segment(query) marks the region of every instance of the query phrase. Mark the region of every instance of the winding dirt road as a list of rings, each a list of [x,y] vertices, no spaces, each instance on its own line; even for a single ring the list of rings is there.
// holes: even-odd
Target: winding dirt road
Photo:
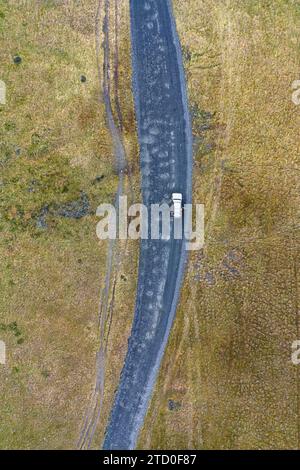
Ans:
[[[140,149],[143,202],[148,208],[152,204],[160,204],[170,201],[171,192],[182,192],[184,203],[191,203],[192,171],[192,138],[181,53],[170,0],[130,0],[134,92]],[[186,257],[185,240],[175,240],[171,233],[171,240],[145,240],[141,241],[139,271],[136,306],[132,330],[128,345],[128,350],[103,445],[104,449],[134,449],[144,419],[174,318],[184,272]]]

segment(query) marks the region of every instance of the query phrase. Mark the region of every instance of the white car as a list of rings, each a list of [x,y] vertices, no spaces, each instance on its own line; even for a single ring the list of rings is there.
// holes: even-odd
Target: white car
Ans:
[[[172,196],[173,208],[174,214],[174,218],[181,218],[182,216],[182,194],[180,193],[173,193]]]

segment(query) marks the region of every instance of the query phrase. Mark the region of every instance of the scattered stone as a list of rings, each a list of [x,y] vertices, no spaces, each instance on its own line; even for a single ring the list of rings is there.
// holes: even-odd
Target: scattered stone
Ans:
[[[172,400],[168,400],[168,409],[171,411],[177,411],[182,407],[181,402],[179,402]]]
[[[199,147],[203,144],[203,140],[204,140],[202,136],[199,136],[194,134],[193,137],[193,149],[195,153],[196,153]]]
[[[239,277],[240,275],[240,274],[239,270],[235,267],[231,265],[225,261],[224,260],[222,264],[223,266],[227,272],[229,274],[233,277]]]
[[[182,46],[182,55],[185,62],[190,62],[192,58],[192,55],[188,47],[186,46]]]
[[[229,250],[225,258],[222,263],[222,275],[225,277],[237,278],[241,276],[242,260],[242,254],[232,248],[231,250]]]
[[[236,261],[240,261],[241,257],[241,255],[239,253],[232,249],[231,251],[230,249],[227,255],[227,257],[229,260]]]
[[[207,284],[211,286],[215,284],[215,280],[214,276],[212,272],[207,272],[205,275],[205,280],[207,283]]]
[[[30,186],[28,188],[28,192],[33,193],[31,192],[35,192],[36,188],[37,184],[38,186],[38,182],[37,180],[33,180],[30,182]]]
[[[214,150],[215,147],[214,144],[210,143],[209,143],[205,144],[205,145],[204,149],[206,153],[209,153]]]
[[[52,214],[53,216],[57,216],[66,218],[70,218],[79,219],[87,215],[90,211],[90,204],[88,196],[82,191],[80,198],[74,201],[67,203],[51,208],[48,206],[43,206],[36,218],[36,228],[44,230],[48,228],[47,219],[47,215]],[[35,190],[34,185],[38,183],[33,180],[29,188],[29,192],[34,192]],[[82,262],[81,260],[78,260],[78,264]]]
[[[191,114],[193,122],[193,127],[196,131],[197,134],[207,130],[211,129],[212,125],[212,121],[214,117],[214,113],[212,113],[208,111],[201,110],[198,105],[194,105],[192,106],[191,107]]]
[[[46,219],[47,214],[48,216],[49,210],[48,206],[46,206],[42,208],[38,216],[37,215],[36,226],[37,228],[43,230],[47,229],[48,227]]]
[[[212,113],[208,111],[200,111],[200,114],[203,120],[212,120],[214,116],[214,113]]]

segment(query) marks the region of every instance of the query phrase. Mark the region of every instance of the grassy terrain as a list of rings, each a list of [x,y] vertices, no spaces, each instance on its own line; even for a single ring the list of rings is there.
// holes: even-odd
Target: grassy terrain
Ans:
[[[296,168],[298,155],[299,109],[291,102],[291,83],[299,77],[299,3],[291,0],[262,1],[254,0],[192,0],[185,2],[174,0],[176,18],[182,43],[189,89],[195,141],[194,200],[206,204],[206,244],[202,251],[191,255],[181,302],[152,402],[139,443],[140,448],[299,448],[299,369],[290,363],[291,344],[299,335],[297,266],[299,241],[296,215],[299,180]],[[0,448],[75,448],[95,382],[95,359],[99,346],[99,326],[98,319],[100,292],[105,280],[107,244],[97,241],[95,209],[100,203],[112,201],[117,184],[111,141],[106,127],[103,106],[100,101],[94,30],[97,1],[0,1],[0,77],[7,85],[7,104],[0,106],[0,258],[2,275],[0,279],[0,340],[7,342],[7,366],[0,366]],[[138,243],[120,244],[122,262],[114,267],[108,299],[109,316],[105,331],[109,335],[104,401],[93,445],[99,448],[125,353],[134,304]],[[123,115],[124,137],[132,179],[133,195],[138,193],[138,165],[132,101],[130,92],[128,2],[121,0],[120,7],[119,99]],[[110,21],[113,52],[114,11],[112,7]]]
[[[95,210],[100,203],[112,201],[117,185],[111,141],[105,122],[104,108],[99,99],[99,85],[95,47],[95,15],[98,1],[92,0],[83,2],[29,1],[20,2],[0,0],[1,78],[7,87],[7,103],[0,106],[0,260],[2,273],[0,283],[0,339],[7,343],[7,364],[1,367],[0,448],[75,448],[95,377],[95,358],[99,346],[98,321],[100,290],[103,286],[106,267],[107,243],[97,241]],[[120,325],[125,317],[125,328],[130,326],[129,310],[134,299],[121,307],[117,297],[134,291],[137,246],[129,246],[116,278],[118,294],[115,301]],[[127,112],[126,101],[130,92],[128,68],[120,65],[120,88],[125,86],[128,91],[121,93],[125,125],[125,144],[130,155],[135,145],[130,133],[133,120],[131,101]],[[126,29],[126,39],[120,47],[120,57],[129,45]],[[125,336],[116,343],[119,350],[126,341]]]
[[[198,1],[182,2],[174,0],[177,23],[182,42],[192,110],[195,142],[194,201],[205,203],[206,213],[205,247],[201,252],[192,254],[180,306],[151,405],[139,444],[141,448],[193,449],[300,448],[299,390],[300,370],[291,363],[291,344],[299,335],[299,279],[297,274],[299,259],[299,238],[297,213],[299,204],[298,145],[300,110],[291,101],[291,83],[299,77],[299,38],[297,32],[300,22],[299,2],[293,1]]]

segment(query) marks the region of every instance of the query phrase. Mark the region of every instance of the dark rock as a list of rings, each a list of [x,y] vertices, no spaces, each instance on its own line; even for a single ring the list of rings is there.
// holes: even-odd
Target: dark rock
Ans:
[[[100,175],[96,177],[92,182],[92,184],[96,184],[100,182],[104,179],[104,175]]]
[[[181,407],[181,403],[173,400],[168,400],[168,409],[171,411],[178,411]]]
[[[14,56],[13,60],[15,64],[20,64],[22,62],[22,58],[18,55]]]
[[[86,76],[85,75],[81,75],[80,78],[81,83],[85,83],[87,80]]]

